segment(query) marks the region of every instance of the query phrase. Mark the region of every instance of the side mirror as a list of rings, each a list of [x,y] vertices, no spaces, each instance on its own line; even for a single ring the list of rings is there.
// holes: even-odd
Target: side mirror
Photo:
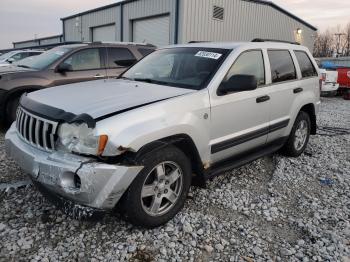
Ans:
[[[58,65],[56,69],[56,72],[61,73],[62,73],[62,74],[67,72],[72,71],[72,66],[70,64],[64,63],[62,63]]]
[[[11,64],[16,60],[13,58],[8,58],[7,61],[7,62]]]
[[[220,85],[218,89],[218,93],[219,95],[223,95],[234,92],[255,90],[257,87],[257,80],[255,76],[251,75],[233,75],[228,81],[224,82]]]
[[[138,61],[135,59],[129,59],[125,60],[118,60],[114,61],[115,64],[119,66],[125,67],[129,67],[136,63]]]

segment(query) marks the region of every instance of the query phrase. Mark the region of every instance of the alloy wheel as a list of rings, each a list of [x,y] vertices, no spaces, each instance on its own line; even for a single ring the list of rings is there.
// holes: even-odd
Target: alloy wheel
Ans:
[[[158,216],[162,215],[166,213],[175,205],[181,194],[183,185],[183,173],[180,166],[173,162],[167,161],[159,164],[151,170],[147,176],[143,185],[141,193],[141,200],[142,206],[145,212],[152,216]]]

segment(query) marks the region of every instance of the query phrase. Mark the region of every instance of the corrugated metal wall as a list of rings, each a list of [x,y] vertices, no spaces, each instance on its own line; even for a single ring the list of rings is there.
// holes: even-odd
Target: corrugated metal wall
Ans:
[[[183,43],[193,40],[212,41],[249,41],[255,38],[268,38],[285,40],[290,41],[296,41],[296,28],[302,29],[302,44],[307,46],[311,50],[313,49],[314,37],[315,32],[310,28],[281,12],[270,6],[256,3],[239,0],[182,0],[180,13],[181,13],[180,31],[179,40]],[[212,17],[214,4],[225,8],[223,21],[213,19]]]
[[[53,44],[60,43],[62,39],[61,40],[61,36],[53,36],[55,37],[51,37],[45,38],[35,39],[23,42],[17,42],[19,43],[14,42],[14,48],[23,48],[36,46]]]
[[[98,26],[106,25],[114,23],[116,24],[116,41],[119,41],[120,31],[120,6],[115,6],[113,7],[86,14],[80,16],[67,19],[63,21],[64,27],[65,41],[91,41],[91,36],[92,30],[91,28]]]
[[[33,41],[24,42],[18,43],[14,43],[14,48],[24,48],[34,46],[38,46],[39,44],[38,42],[33,40]]]
[[[148,17],[156,16],[161,15],[168,13],[170,14],[170,43],[174,42],[175,15],[175,0],[138,0],[140,1],[135,1],[124,5],[124,17],[123,22],[124,26],[123,35],[123,41],[132,41],[132,23],[134,19],[140,19]]]
[[[40,45],[46,45],[60,43],[62,39],[61,38],[60,36],[56,37],[55,37],[43,39],[40,40]]]
[[[302,29],[301,43],[313,50],[314,36],[315,32],[307,26],[270,6],[242,0],[181,0],[179,14],[179,33],[178,35],[179,43],[185,43],[192,40],[213,41],[249,41],[255,38],[269,38],[293,41],[297,41],[296,29]],[[65,41],[91,41],[91,28],[93,27],[115,23],[116,25],[116,41],[132,41],[133,31],[132,25],[134,20],[167,14],[170,14],[170,43],[174,43],[175,26],[176,0],[139,0],[126,3],[121,6],[116,6],[75,17],[64,20],[64,25]],[[220,21],[212,18],[214,4],[224,8],[224,20]],[[121,40],[121,8],[123,8],[123,36]]]

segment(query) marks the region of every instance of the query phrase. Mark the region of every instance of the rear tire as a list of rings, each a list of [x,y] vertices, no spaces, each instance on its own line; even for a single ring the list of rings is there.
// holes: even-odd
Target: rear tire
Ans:
[[[124,194],[121,200],[120,207],[121,214],[129,222],[135,225],[150,228],[157,227],[164,224],[174,217],[183,207],[191,184],[191,178],[192,174],[190,161],[183,152],[174,146],[169,146],[144,155],[138,161],[145,167],[137,176]]]
[[[7,102],[6,111],[6,123],[10,125],[11,124],[16,120],[16,116],[17,110],[21,96],[20,95],[18,96],[13,97]]]
[[[286,143],[283,147],[282,149],[282,153],[288,156],[295,157],[297,157],[301,155],[305,149],[307,145],[309,140],[311,127],[311,123],[309,115],[305,112],[304,111],[300,111],[296,119],[288,139]]]

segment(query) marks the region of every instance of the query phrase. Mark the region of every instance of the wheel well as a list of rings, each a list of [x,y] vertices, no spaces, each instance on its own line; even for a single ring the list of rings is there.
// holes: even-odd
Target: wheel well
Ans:
[[[25,87],[23,88],[16,88],[16,90],[12,91],[7,97],[5,101],[5,104],[7,108],[7,104],[14,98],[23,94],[23,93],[36,91],[40,89],[39,88],[31,87]]]
[[[313,104],[306,104],[299,110],[308,114],[310,118],[311,124],[311,134],[314,135],[316,134],[317,126],[316,119],[315,108]]]
[[[172,145],[176,147],[182,151],[190,160],[193,174],[192,184],[198,186],[205,186],[204,172],[204,168],[200,156],[196,147],[192,139],[188,135],[184,134],[176,135],[160,139],[150,143],[144,146],[136,152],[136,153],[132,158],[137,162],[140,156],[161,148],[168,145]]]

